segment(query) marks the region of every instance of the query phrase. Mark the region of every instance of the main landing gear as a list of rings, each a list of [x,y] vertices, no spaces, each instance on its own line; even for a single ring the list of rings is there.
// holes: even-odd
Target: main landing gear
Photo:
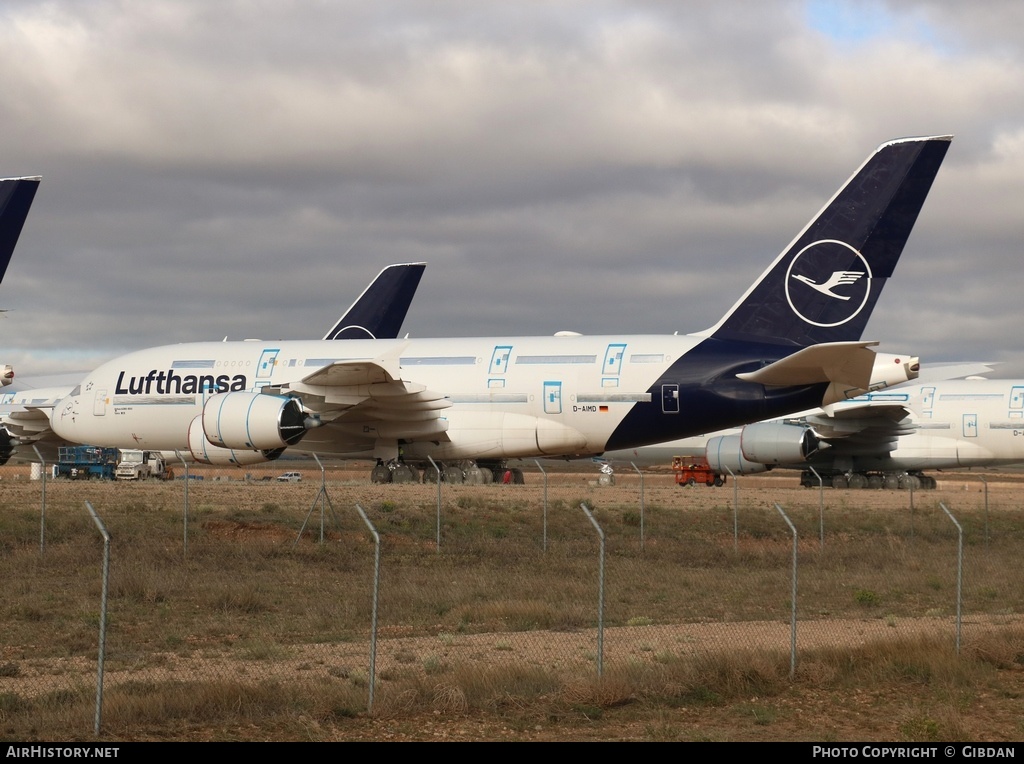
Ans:
[[[523,471],[518,468],[511,468],[499,463],[478,463],[473,461],[437,462],[442,482],[456,484],[482,485],[491,483],[510,484],[525,484]],[[376,484],[397,483],[436,483],[438,479],[438,470],[430,463],[415,465],[405,461],[397,460],[385,462],[380,459],[371,471],[371,482]]]

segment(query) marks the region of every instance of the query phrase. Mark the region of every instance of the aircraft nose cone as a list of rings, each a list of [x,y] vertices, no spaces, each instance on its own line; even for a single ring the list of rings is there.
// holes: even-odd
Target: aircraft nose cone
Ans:
[[[50,415],[50,426],[53,432],[65,440],[75,441],[74,430],[75,413],[77,409],[77,396],[67,396],[56,403]]]

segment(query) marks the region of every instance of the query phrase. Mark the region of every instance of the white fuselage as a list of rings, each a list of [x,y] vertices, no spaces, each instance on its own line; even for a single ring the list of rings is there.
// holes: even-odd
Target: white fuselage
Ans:
[[[67,440],[95,445],[168,451],[188,448],[188,429],[212,394],[296,385],[304,378],[339,361],[371,360],[398,353],[402,379],[443,395],[451,405],[431,417],[444,419],[445,437],[407,435],[415,431],[407,417],[394,432],[405,431],[405,454],[433,454],[445,458],[465,458],[602,453],[610,435],[634,405],[651,402],[651,388],[668,367],[701,341],[697,336],[660,336],[598,337],[570,336],[487,339],[353,340],[342,343],[322,341],[192,343],[159,347],[128,354],[103,365],[84,378],[78,391],[55,407],[50,421],[54,431]],[[366,404],[366,389],[313,384],[306,391],[310,401],[331,400],[343,407],[337,418],[325,418],[324,426],[310,430],[296,449],[329,453],[348,453],[371,450],[377,441],[389,438],[387,419],[363,417],[358,406]]]

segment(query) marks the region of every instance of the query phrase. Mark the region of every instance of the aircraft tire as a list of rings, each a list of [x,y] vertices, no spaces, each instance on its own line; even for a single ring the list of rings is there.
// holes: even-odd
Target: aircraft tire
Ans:
[[[390,483],[392,478],[391,470],[386,465],[378,464],[371,470],[371,482],[375,484],[383,484]]]
[[[832,479],[832,484],[833,488],[840,489],[844,489],[849,487],[849,481],[845,475],[835,475]]]
[[[884,482],[882,476],[878,475],[872,475],[868,477],[868,488],[872,490],[879,490],[883,488]]]
[[[907,475],[899,478],[899,486],[901,490],[919,490],[921,487],[921,482],[918,477],[911,475]]]
[[[868,487],[868,479],[865,475],[858,473],[853,473],[848,480],[849,488],[854,489],[864,489]]]
[[[417,471],[413,466],[406,464],[399,464],[392,473],[392,482],[398,484],[419,482],[419,476]]]

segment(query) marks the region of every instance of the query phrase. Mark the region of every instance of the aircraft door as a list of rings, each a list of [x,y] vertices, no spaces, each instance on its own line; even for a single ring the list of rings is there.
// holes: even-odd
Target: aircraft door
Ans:
[[[256,380],[270,380],[277,362],[277,358],[279,353],[279,349],[264,349],[262,353],[258,364],[256,376]]]
[[[663,413],[679,413],[680,409],[679,396],[679,384],[662,384],[662,409]]]
[[[94,400],[93,415],[96,416],[104,416],[106,410],[107,394],[106,389],[98,389],[95,394]]]
[[[621,372],[622,360],[626,346],[622,343],[615,343],[607,346],[602,369],[602,386],[617,386],[619,377]]]
[[[977,414],[963,414],[963,436],[969,438],[973,438],[978,436]]]
[[[562,394],[560,381],[545,381],[543,390],[544,404],[544,414],[558,414],[562,413]]]
[[[921,390],[921,404],[923,416],[927,418],[931,418],[933,413],[932,409],[934,405],[935,391],[935,387],[923,387]]]
[[[1024,386],[1013,386],[1010,393],[1009,418],[1022,418],[1024,415]]]
[[[495,346],[492,356],[489,369],[489,374],[494,375],[506,375],[508,368],[508,363],[511,353],[511,346]]]

